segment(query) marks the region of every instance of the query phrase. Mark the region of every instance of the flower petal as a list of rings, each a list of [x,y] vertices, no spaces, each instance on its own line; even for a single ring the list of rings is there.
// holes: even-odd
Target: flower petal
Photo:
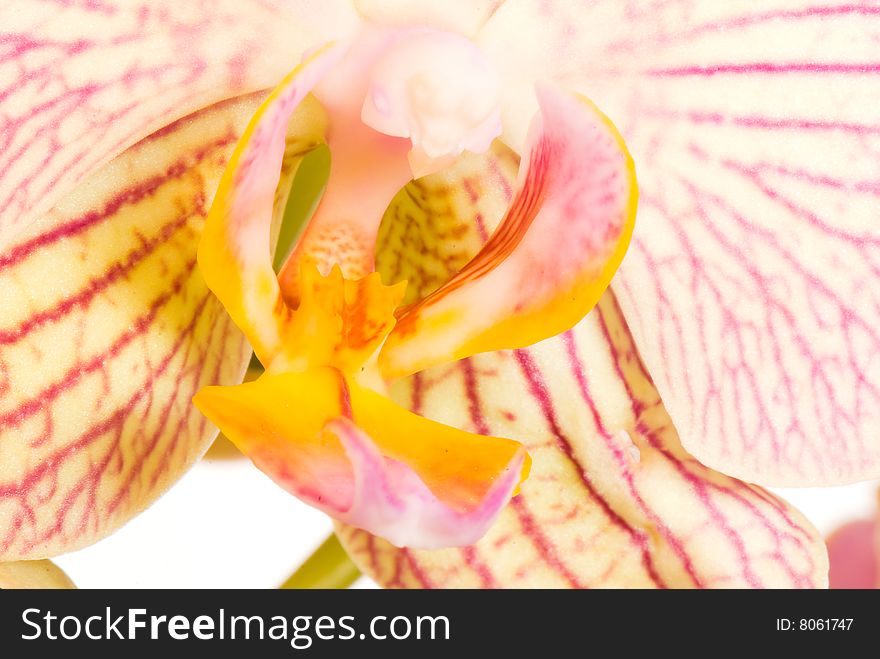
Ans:
[[[0,6],[0,136],[0,247],[29,222],[41,215],[91,172],[134,143],[168,123],[211,103],[273,85],[308,46],[349,33],[358,19],[348,0],[282,2],[257,0],[213,0],[209,2],[180,3],[173,0],[145,0],[120,3],[62,3],[22,0]]]
[[[48,560],[40,560],[38,561],[20,561],[5,563],[0,563],[0,589],[72,589],[76,587],[63,570]]]
[[[196,247],[210,200],[235,142],[260,99],[245,96],[195,114],[144,140],[98,171],[44,217],[29,225],[0,256],[0,558],[40,558],[81,547],[106,535],[139,512],[164,491],[201,455],[216,433],[190,404],[190,398],[202,385],[238,382],[249,357],[248,347],[196,272]]]
[[[570,328],[590,310],[609,283],[626,250],[634,220],[637,193],[632,162],[614,127],[590,102],[547,86],[537,88],[541,112],[534,122],[517,192],[503,221],[479,253],[447,283],[404,312],[380,354],[380,367],[388,377],[410,374],[429,366],[491,350],[526,346]]]
[[[323,368],[300,373],[266,374],[256,381],[233,387],[207,387],[198,393],[193,401],[262,470],[285,489],[336,518],[387,538],[398,545],[430,548],[465,545],[480,538],[528,471],[528,458],[518,443],[507,439],[480,437],[421,418],[399,407],[382,396],[345,379],[337,369]]]
[[[479,355],[452,366],[438,367],[398,382],[393,390],[396,400],[419,413],[472,431],[522,437],[534,460],[530,478],[483,540],[461,551],[425,552],[400,551],[365,533],[340,526],[340,536],[361,567],[382,584],[399,587],[646,586],[822,586],[825,582],[826,561],[821,541],[804,517],[766,491],[707,469],[684,451],[651,381],[645,373],[623,319],[609,291],[596,309],[570,332],[524,350]],[[455,170],[412,184],[407,196],[420,204],[399,209],[415,218],[403,235],[383,229],[378,260],[389,282],[406,275],[426,291],[444,280],[455,272],[501,219],[506,203],[504,182],[515,176],[509,153],[497,152],[464,160]],[[429,251],[442,236],[461,238],[462,252],[438,253],[422,271],[406,248]]]
[[[618,123],[640,169],[639,224],[614,287],[646,364],[688,450],[707,465],[750,481],[780,485],[814,485],[850,482],[880,475],[880,307],[877,303],[880,226],[876,219],[880,119],[877,39],[880,34],[880,10],[872,3],[822,4],[787,0],[688,3],[680,0],[642,6],[627,2],[551,3],[523,0],[502,5],[481,33],[480,44],[504,70],[505,89],[510,91],[504,125],[514,146],[524,135],[532,80],[549,76],[592,97]]]

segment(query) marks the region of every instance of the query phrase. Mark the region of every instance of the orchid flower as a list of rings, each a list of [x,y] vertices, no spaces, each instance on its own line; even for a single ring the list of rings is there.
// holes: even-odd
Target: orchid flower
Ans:
[[[797,511],[757,485],[823,485],[869,478],[879,473],[877,309],[871,284],[877,278],[871,54],[878,7],[871,3],[832,7],[794,1],[750,2],[344,2],[66,3],[23,0],[1,11],[0,288],[0,558],[44,558],[97,541],[150,504],[200,456],[217,432],[190,402],[195,400],[273,479],[340,520],[340,539],[364,571],[388,586],[823,586],[828,560],[816,531]],[[287,195],[304,155],[325,140],[332,152],[331,176],[314,216],[276,278],[271,257]],[[629,159],[606,115],[618,125],[639,172],[640,202],[632,245],[607,291],[631,225]],[[248,341],[268,371],[258,382],[237,386],[250,354]],[[513,440],[522,441],[532,458],[531,474],[511,500],[527,460]]]

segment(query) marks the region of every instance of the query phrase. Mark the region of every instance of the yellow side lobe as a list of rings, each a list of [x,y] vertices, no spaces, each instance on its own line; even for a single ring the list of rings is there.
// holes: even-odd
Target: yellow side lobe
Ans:
[[[261,362],[266,366],[284,349],[284,328],[289,312],[282,299],[271,256],[272,238],[271,224],[278,205],[276,191],[283,167],[291,120],[304,152],[323,141],[324,117],[304,104],[302,112],[295,114],[311,88],[338,59],[339,49],[328,45],[310,56],[284,79],[257,110],[237,145],[221,181],[208,217],[198,252],[198,264],[208,286],[220,300],[237,325],[247,336]]]

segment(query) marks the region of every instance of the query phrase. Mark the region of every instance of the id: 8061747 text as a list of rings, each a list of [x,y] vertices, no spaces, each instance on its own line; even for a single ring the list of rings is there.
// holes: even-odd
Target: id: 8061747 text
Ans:
[[[800,618],[796,619],[782,618],[776,618],[776,631],[850,631],[854,620],[853,618]]]

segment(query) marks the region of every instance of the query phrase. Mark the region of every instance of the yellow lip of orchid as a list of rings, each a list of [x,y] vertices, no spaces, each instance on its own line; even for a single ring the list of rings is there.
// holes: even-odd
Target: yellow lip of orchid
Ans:
[[[250,340],[267,373],[256,382],[233,388],[206,387],[194,399],[195,404],[262,469],[288,490],[344,522],[389,539],[396,545],[419,547],[463,546],[479,539],[528,472],[528,460],[519,444],[509,439],[473,435],[424,420],[363,389],[363,382],[384,390],[382,379],[487,350],[525,345],[571,326],[595,303],[625,251],[634,215],[635,185],[632,163],[611,123],[587,103],[550,87],[541,88],[542,112],[511,209],[494,238],[460,275],[420,303],[398,309],[405,285],[384,286],[376,273],[360,277],[344,273],[345,258],[330,247],[309,245],[308,232],[327,223],[377,232],[383,209],[359,203],[359,193],[376,180],[380,190],[400,188],[399,174],[414,163],[399,138],[405,134],[435,165],[470,145],[486,146],[499,127],[491,84],[486,91],[488,105],[472,115],[462,114],[463,98],[481,86],[455,82],[449,69],[460,65],[481,56],[468,40],[440,32],[367,28],[350,44],[331,45],[314,52],[273,91],[256,114],[233,155],[210,212],[199,252],[199,265],[208,284]],[[278,279],[272,268],[269,251],[269,223],[288,116],[312,88],[329,112],[328,138],[334,159],[326,192],[302,240]],[[448,120],[438,108],[442,85],[454,87]],[[486,78],[485,62],[476,61],[477,79]],[[389,167],[381,172],[368,165],[372,157]],[[363,117],[383,132],[354,121]]]

